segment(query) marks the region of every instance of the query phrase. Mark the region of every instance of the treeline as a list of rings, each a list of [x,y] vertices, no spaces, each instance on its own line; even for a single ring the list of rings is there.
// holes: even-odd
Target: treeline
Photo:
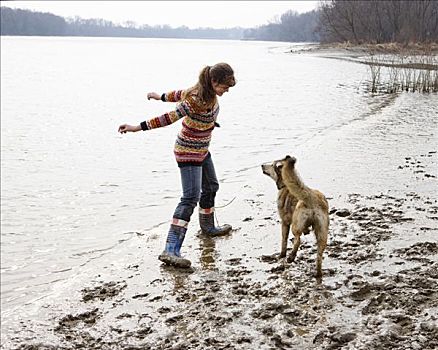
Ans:
[[[0,26],[1,35],[39,35],[44,36],[51,35],[55,36],[66,35],[67,29],[67,24],[64,18],[48,13],[34,12],[25,10],[8,8],[2,6],[0,9],[1,11]]]
[[[297,42],[348,42],[357,44],[366,43],[385,43],[389,42],[408,43],[425,43],[438,41],[438,0],[405,1],[395,0],[374,0],[360,1],[332,0],[321,2],[317,10],[301,14],[294,11],[288,11],[269,24],[249,29],[244,29],[239,27],[224,29],[203,28],[191,29],[185,26],[174,28],[167,25],[159,26],[140,25],[130,22],[120,25],[101,19],[64,18],[53,14],[1,7],[1,35],[76,36],[121,37],[170,38],[221,39],[236,39]]]
[[[200,39],[233,39],[237,40],[241,38],[244,29],[240,28],[223,29],[205,28],[201,28],[191,29],[185,26],[173,28],[168,25],[161,25],[153,26],[145,25],[139,26],[133,22],[128,22],[123,25],[116,25],[110,21],[99,19],[84,19],[77,17],[67,21],[67,36],[85,36],[108,37],[126,37],[149,38],[177,38]]]
[[[351,1],[334,0],[320,4],[320,23],[318,31],[322,42],[337,42],[368,43],[386,43],[390,42],[407,43],[412,42],[419,43],[438,42],[438,1],[434,0],[408,1],[391,0],[387,1],[378,0],[358,1]]]
[[[144,25],[140,26],[133,22],[128,22],[123,25],[118,25],[108,20],[100,19],[65,18],[48,13],[34,12],[33,11],[1,7],[1,35],[66,36],[126,37],[169,38],[227,39],[235,39],[300,42],[307,41],[319,41],[319,36],[315,30],[318,22],[318,12],[314,11],[300,15],[292,11],[288,11],[277,20],[272,23],[251,29],[244,29],[239,27],[224,29],[203,28],[191,29],[185,26],[174,28],[167,25],[157,26]]]
[[[320,39],[318,31],[319,17],[319,11],[316,10],[302,14],[299,14],[295,11],[288,11],[282,15],[276,20],[266,25],[262,25],[255,28],[245,30],[244,33],[243,39],[252,40],[278,41],[299,42],[319,42]]]
[[[48,13],[35,12],[27,10],[13,9],[1,6],[1,35],[44,36],[81,36],[104,37],[173,38],[221,39],[235,39],[237,40],[242,38],[244,29],[240,28],[221,29],[207,28],[203,28],[191,29],[185,26],[174,28],[167,25],[160,26],[138,25],[133,22],[128,22],[123,25],[117,25],[110,21],[99,19],[65,18]]]

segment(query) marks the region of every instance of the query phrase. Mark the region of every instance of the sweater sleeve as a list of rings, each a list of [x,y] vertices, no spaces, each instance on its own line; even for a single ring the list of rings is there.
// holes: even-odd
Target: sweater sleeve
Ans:
[[[181,100],[183,94],[183,90],[175,90],[165,93],[164,92],[161,96],[161,100],[164,102],[177,102]]]
[[[162,115],[140,123],[142,130],[147,130],[154,129],[166,126],[172,124],[178,120],[193,113],[193,111],[189,101],[185,100],[179,103],[178,103],[174,111],[169,112]]]

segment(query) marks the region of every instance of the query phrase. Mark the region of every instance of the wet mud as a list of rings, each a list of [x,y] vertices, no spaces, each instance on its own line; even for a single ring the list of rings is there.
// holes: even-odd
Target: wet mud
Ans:
[[[268,231],[279,249],[280,228],[274,207],[265,208],[264,194],[255,194],[255,199],[247,198],[248,212],[241,212],[240,226],[227,237],[208,238],[198,233],[194,239],[200,259],[190,269],[182,270],[157,264],[160,277],[148,280],[140,262],[128,265],[116,273],[115,278],[81,288],[77,300],[72,300],[75,312],[55,315],[46,330],[54,335],[51,341],[45,341],[42,334],[35,336],[33,341],[15,343],[17,349],[300,349],[436,349],[438,345],[438,293],[437,230],[438,204],[436,198],[409,192],[401,195],[351,193],[329,201],[331,226],[329,243],[323,260],[323,278],[315,279],[316,245],[311,233],[302,243],[295,262],[289,263],[278,257],[278,249],[258,249],[253,241]],[[220,253],[230,244],[241,253],[237,255]],[[245,239],[254,243],[237,246]],[[260,211],[263,215],[250,214]]]

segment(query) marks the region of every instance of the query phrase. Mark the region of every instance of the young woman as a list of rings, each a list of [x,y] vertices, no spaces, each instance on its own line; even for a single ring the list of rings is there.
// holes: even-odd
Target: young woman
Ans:
[[[197,84],[189,89],[173,91],[160,95],[154,92],[148,93],[148,99],[162,100],[164,102],[178,102],[175,110],[144,122],[136,126],[126,124],[120,125],[118,131],[122,133],[142,131],[167,126],[182,118],[182,128],[177,137],[174,148],[174,153],[180,170],[183,193],[179,203],[174,211],[173,218],[168,234],[164,251],[159,256],[159,260],[169,265],[180,267],[190,267],[191,263],[188,259],[181,257],[180,251],[192,213],[199,201],[199,220],[202,233],[213,236],[228,234],[232,229],[230,225],[215,227],[214,222],[214,206],[216,193],[219,187],[211,155],[208,150],[212,132],[215,127],[219,125],[216,121],[219,110],[217,96],[221,96],[236,84],[233,70],[227,63],[219,63],[213,66],[207,66],[202,69]]]

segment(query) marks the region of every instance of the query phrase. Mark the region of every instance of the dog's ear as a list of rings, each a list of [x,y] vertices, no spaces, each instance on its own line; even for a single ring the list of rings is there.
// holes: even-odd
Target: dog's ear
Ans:
[[[291,155],[286,155],[285,160],[289,163],[293,165],[296,163],[296,158],[294,157],[289,156]]]

